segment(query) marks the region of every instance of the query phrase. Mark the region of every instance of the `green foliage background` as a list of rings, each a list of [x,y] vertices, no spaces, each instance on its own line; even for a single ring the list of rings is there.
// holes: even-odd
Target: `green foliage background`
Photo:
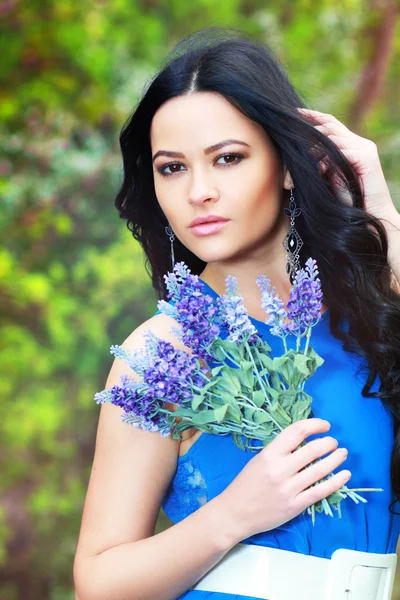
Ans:
[[[288,71],[289,76],[309,107],[334,114],[354,131],[377,142],[381,160],[395,203],[400,207],[400,104],[400,61],[399,8],[396,3],[354,0],[289,1],[237,0],[92,0],[0,0],[0,125],[0,238],[1,396],[0,407],[0,597],[5,600],[73,600],[72,566],[93,452],[99,410],[92,395],[103,388],[112,360],[108,350],[111,343],[121,343],[139,323],[155,312],[155,298],[143,265],[143,254],[120,220],[112,204],[122,175],[118,141],[119,130],[134,107],[144,85],[179,38],[199,28],[213,26],[235,26],[270,44]],[[161,514],[157,529],[166,526]]]

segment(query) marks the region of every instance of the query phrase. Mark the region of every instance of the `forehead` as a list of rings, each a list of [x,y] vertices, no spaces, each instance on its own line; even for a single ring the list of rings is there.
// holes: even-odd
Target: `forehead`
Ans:
[[[248,143],[255,142],[261,135],[265,140],[266,135],[261,127],[249,119],[221,95],[213,92],[197,92],[176,97],[166,102],[158,109],[153,118],[150,131],[150,139],[153,150],[166,149],[178,149],[178,145],[198,144],[204,148],[225,138],[245,136]]]

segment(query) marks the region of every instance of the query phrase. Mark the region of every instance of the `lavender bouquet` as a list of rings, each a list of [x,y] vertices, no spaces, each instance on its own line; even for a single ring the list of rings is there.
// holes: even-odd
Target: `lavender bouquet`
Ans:
[[[247,313],[235,277],[229,276],[226,280],[226,294],[215,300],[205,292],[203,282],[183,263],[176,264],[173,272],[165,276],[169,302],[161,300],[158,304],[160,312],[173,317],[177,324],[172,330],[190,351],[176,350],[172,344],[147,331],[145,339],[145,347],[141,351],[129,352],[119,346],[111,346],[111,354],[126,362],[139,379],[133,380],[126,375],[121,376],[119,385],[95,394],[96,403],[110,402],[122,408],[122,421],[137,427],[179,439],[183,430],[193,427],[207,433],[232,436],[234,442],[240,449],[258,452],[290,424],[310,416],[312,397],[304,391],[305,383],[324,362],[310,344],[312,329],[321,319],[322,295],[316,261],[310,258],[306,263],[306,268],[297,271],[287,309],[266,277],[260,275],[256,280],[261,292],[261,304],[267,315],[266,321],[272,335],[282,338],[284,355],[272,357],[270,345],[260,336]],[[314,524],[317,511],[333,516],[332,508],[341,516],[340,502],[350,497],[355,503],[368,501],[356,492],[381,490],[368,488],[351,489],[344,487],[306,509]],[[288,336],[295,336],[296,348],[288,348]]]

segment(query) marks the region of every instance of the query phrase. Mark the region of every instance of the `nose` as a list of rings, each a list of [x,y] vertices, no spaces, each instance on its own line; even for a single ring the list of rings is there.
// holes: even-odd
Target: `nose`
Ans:
[[[220,196],[217,189],[211,180],[207,178],[205,174],[196,173],[192,175],[191,181],[190,188],[188,192],[188,200],[189,204],[196,205],[202,204],[206,202],[216,202],[219,200]]]

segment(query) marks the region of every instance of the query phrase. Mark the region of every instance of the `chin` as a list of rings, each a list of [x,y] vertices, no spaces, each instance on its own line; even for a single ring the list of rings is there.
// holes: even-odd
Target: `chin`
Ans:
[[[229,261],[235,258],[240,254],[238,250],[233,249],[230,251],[206,251],[198,252],[192,251],[199,259],[206,263],[212,263]]]

